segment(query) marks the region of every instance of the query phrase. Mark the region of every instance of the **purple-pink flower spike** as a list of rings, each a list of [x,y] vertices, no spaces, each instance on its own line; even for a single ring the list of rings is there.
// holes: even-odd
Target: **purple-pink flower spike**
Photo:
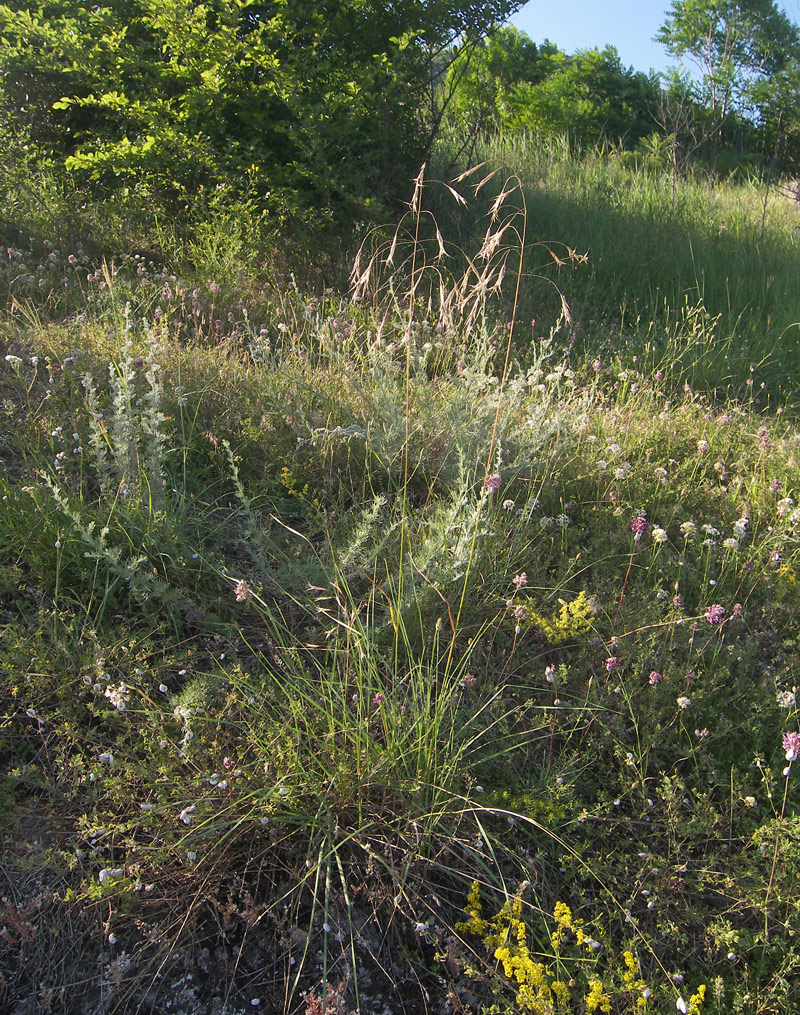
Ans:
[[[790,764],[800,757],[800,733],[793,731],[784,734],[782,743],[786,759]]]
[[[634,540],[639,541],[644,533],[646,533],[648,528],[648,522],[646,518],[639,516],[635,516],[630,523],[630,527],[634,534]]]
[[[726,608],[719,604],[712,604],[706,609],[705,618],[710,624],[720,624],[724,619],[726,612]]]

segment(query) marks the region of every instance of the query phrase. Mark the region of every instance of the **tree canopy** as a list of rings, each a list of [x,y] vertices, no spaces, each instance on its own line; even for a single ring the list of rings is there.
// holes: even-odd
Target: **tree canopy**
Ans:
[[[654,128],[650,113],[657,87],[654,80],[623,65],[615,48],[609,45],[602,50],[583,50],[569,56],[549,41],[539,46],[514,27],[503,27],[480,42],[473,51],[465,50],[454,63],[450,72],[451,81],[458,82],[453,105],[453,116],[461,130],[494,133],[502,131],[528,130],[546,134],[567,133],[576,143],[593,144],[602,138],[634,142]]]
[[[752,104],[754,84],[771,78],[782,69],[800,44],[797,28],[772,0],[673,0],[670,11],[657,36],[671,54],[679,59],[689,58],[701,72],[702,99],[718,119],[723,119],[732,108],[741,108]]]
[[[27,130],[44,155],[99,185],[113,186],[121,177],[176,197],[186,190],[233,179],[244,180],[277,215],[289,218],[394,195],[403,189],[425,153],[430,134],[424,115],[431,93],[431,60],[458,41],[478,37],[520,7],[523,0],[492,0],[482,3],[453,0],[319,0],[312,4],[302,0],[204,0],[105,0],[89,4],[76,0],[0,3],[0,110],[6,122]]]

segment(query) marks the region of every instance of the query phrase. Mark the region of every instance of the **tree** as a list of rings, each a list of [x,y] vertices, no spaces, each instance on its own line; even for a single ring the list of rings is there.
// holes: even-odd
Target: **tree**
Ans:
[[[552,71],[541,83],[525,88],[521,98],[519,125],[549,133],[567,133],[579,144],[594,144],[602,140],[632,144],[653,129],[651,110],[655,97],[655,83],[646,75],[624,67],[615,48],[607,45],[603,50],[583,50],[554,62]]]
[[[544,134],[567,133],[579,144],[593,144],[602,138],[635,141],[654,128],[650,111],[656,92],[655,82],[645,75],[624,67],[614,47],[581,51],[569,57],[549,41],[538,47],[523,33],[511,28],[504,28],[494,33],[470,54],[464,54],[452,66],[450,78],[458,81],[452,111],[463,133],[494,133],[526,130]]]
[[[450,67],[449,80],[454,89],[452,112],[456,120],[471,133],[497,133],[506,126],[508,108],[514,104],[514,94],[522,85],[541,82],[548,72],[548,60],[558,49],[547,42],[540,48],[524,33],[512,26],[505,26],[478,43],[474,48],[463,51]]]
[[[758,113],[763,152],[770,163],[770,171],[777,166],[796,175],[800,170],[800,58],[794,57],[768,81],[760,82],[754,93],[754,100]]]
[[[701,100],[710,110],[715,123],[720,124],[732,109],[746,110],[751,106],[754,87],[780,70],[798,47],[798,29],[772,0],[673,0],[670,11],[656,37],[679,61],[688,57],[701,72]]]
[[[398,198],[424,156],[429,138],[424,118],[433,58],[456,42],[476,38],[520,7],[523,0],[395,0],[390,4],[369,0],[105,0],[87,3],[76,0],[16,0],[0,5],[0,113],[7,124],[29,127],[42,156],[100,187],[114,188],[121,179],[148,187],[167,201],[197,188],[245,180],[267,208],[283,219],[313,218],[339,207],[349,213],[369,200]]]

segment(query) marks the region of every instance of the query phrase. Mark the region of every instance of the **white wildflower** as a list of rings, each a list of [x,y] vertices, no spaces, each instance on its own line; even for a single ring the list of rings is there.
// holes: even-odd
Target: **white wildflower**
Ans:
[[[733,533],[735,537],[741,539],[746,535],[749,523],[749,520],[745,515],[733,524]]]
[[[104,869],[99,872],[98,877],[99,882],[103,883],[107,880],[115,880],[123,876],[123,869],[119,868],[114,869]]]
[[[123,869],[120,867],[105,867],[97,876],[97,880],[102,884],[106,881],[115,881],[123,875]]]
[[[104,691],[104,695],[108,698],[113,706],[119,711],[124,711],[130,694],[125,683],[121,682],[117,687],[107,686]]]

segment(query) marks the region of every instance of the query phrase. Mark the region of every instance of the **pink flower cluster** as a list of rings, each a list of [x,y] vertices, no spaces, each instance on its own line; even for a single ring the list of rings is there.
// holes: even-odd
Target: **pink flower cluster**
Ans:
[[[784,734],[782,742],[786,759],[790,764],[795,761],[800,757],[800,733],[793,731]]]
[[[641,516],[635,516],[630,523],[630,527],[634,534],[634,539],[638,542],[648,529],[648,523],[647,519]]]
[[[706,609],[705,618],[708,623],[714,625],[722,623],[726,613],[725,607],[719,604],[712,604]]]

